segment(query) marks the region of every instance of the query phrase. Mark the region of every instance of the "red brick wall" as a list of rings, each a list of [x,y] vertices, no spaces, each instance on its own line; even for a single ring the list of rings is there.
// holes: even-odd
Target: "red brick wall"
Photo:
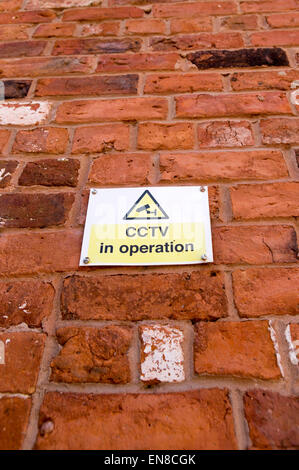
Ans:
[[[299,448],[298,361],[299,331],[297,241],[299,208],[298,173],[299,139],[299,110],[291,96],[291,84],[299,78],[298,0],[209,0],[201,1],[151,0],[6,0],[0,2],[0,78],[4,80],[5,100],[0,102],[0,293],[0,449],[81,449],[183,449]],[[203,266],[116,268],[78,268],[88,191],[90,187],[207,184],[209,188],[215,263]]]

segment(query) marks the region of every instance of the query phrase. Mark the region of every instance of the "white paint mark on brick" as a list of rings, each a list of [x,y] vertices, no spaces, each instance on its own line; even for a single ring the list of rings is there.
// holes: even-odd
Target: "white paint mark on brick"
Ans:
[[[34,9],[57,8],[80,7],[90,6],[94,5],[98,5],[102,3],[102,0],[32,0],[27,3],[26,8],[27,9]]]
[[[279,367],[282,377],[284,377],[284,372],[282,367],[281,358],[279,351],[279,349],[275,331],[272,325],[272,320],[269,320],[269,325],[268,330],[269,330],[272,342],[273,342],[276,355],[277,363]]]
[[[8,176],[12,175],[11,174],[10,172],[6,172],[6,170],[7,169],[3,168],[1,169],[0,170],[0,182],[5,178]]]
[[[142,340],[143,344],[144,360],[141,364],[141,380],[147,382],[155,380],[162,382],[180,382],[185,380],[185,376],[183,364],[183,351],[181,345],[184,337],[181,330],[161,325],[162,326],[154,326],[142,327]]]
[[[296,349],[297,346],[299,346],[299,341],[292,341],[290,327],[290,325],[288,325],[285,331],[285,336],[288,343],[289,349],[289,354],[290,360],[293,365],[298,365],[299,361],[298,360],[299,351],[299,347]]]
[[[5,346],[3,342],[3,341],[0,340],[0,364],[5,364]]]
[[[25,103],[26,102],[11,102],[0,103],[0,125],[35,125],[45,120],[49,115],[52,106],[50,102],[44,101],[33,101]]]
[[[24,313],[29,314],[31,313],[27,310],[26,309],[27,305],[27,301],[24,301],[23,304],[18,307],[20,309],[24,311]]]

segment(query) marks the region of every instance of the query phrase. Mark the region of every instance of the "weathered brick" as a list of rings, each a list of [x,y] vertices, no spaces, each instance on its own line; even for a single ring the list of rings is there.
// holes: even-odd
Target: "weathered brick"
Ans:
[[[43,9],[50,8],[57,8],[62,9],[60,8],[82,7],[96,5],[100,4],[103,0],[29,0],[26,5],[26,9],[45,8]]]
[[[99,57],[97,69],[96,72],[130,72],[135,71],[174,70],[177,63],[180,57],[178,53],[136,53],[134,54],[104,55]]]
[[[227,316],[227,305],[224,290],[224,280],[221,272],[213,272],[194,271],[189,273],[156,274],[136,275],[114,275],[85,277],[81,276],[73,276],[65,279],[62,295],[62,310],[64,319],[99,320],[127,320],[136,321],[140,320],[173,319],[187,320],[194,319],[215,319]]]
[[[74,35],[76,28],[76,24],[68,23],[54,23],[50,24],[45,24],[39,25],[33,34],[33,37],[42,38],[63,37],[74,36]]]
[[[200,375],[230,375],[245,378],[272,379],[279,379],[281,375],[277,362],[274,346],[270,334],[268,321],[258,321],[230,322],[215,323],[200,322],[195,325],[194,362],[195,372]]]
[[[140,18],[145,15],[142,9],[135,7],[106,8],[96,8],[92,7],[94,8],[74,9],[65,12],[63,16],[63,21],[98,21],[108,19],[108,20],[115,19],[136,18]]]
[[[19,185],[24,186],[42,185],[43,186],[66,186],[75,187],[78,182],[80,164],[78,160],[67,158],[63,158],[59,159],[46,159],[27,163],[19,179]]]
[[[260,120],[260,127],[262,135],[262,142],[265,144],[298,144],[299,118],[288,119],[286,118],[271,118],[273,119]]]
[[[12,57],[10,58],[21,57],[32,57],[42,55],[43,52],[47,43],[44,41],[20,41],[16,42],[2,42],[0,45],[0,54],[1,58],[7,58]]]
[[[150,38],[149,45],[153,51],[165,51],[188,50],[202,48],[218,48],[222,47],[231,48],[236,48],[241,47],[244,45],[242,37],[239,33],[204,33],[206,32],[195,35],[182,35],[169,38],[161,37],[163,36]]]
[[[51,376],[51,380],[56,382],[77,383],[82,383],[86,382],[124,384],[130,382],[130,368],[128,354],[132,339],[132,332],[129,327],[110,325],[100,329],[92,328],[85,328],[67,327],[59,329],[56,334],[57,334],[58,341],[62,348],[57,356],[52,360],[51,365],[52,372]]]
[[[235,15],[231,16],[228,16],[220,19],[220,25],[221,29],[226,30],[257,30],[258,28],[258,16],[256,15]]]
[[[12,24],[27,23],[31,24],[40,23],[47,23],[52,21],[56,16],[55,12],[50,10],[36,10],[34,11],[22,11],[11,13],[6,12],[0,14],[0,24]]]
[[[138,127],[138,133],[137,146],[139,149],[150,150],[160,150],[167,149],[165,150],[178,149],[192,149],[195,142],[195,134],[193,125],[189,123],[171,123],[167,124],[157,123],[141,123]]]
[[[175,19],[171,20],[170,26],[170,30],[172,34],[184,33],[209,32],[213,30],[212,17],[200,17],[195,19],[196,18],[186,19],[187,18],[179,19]]]
[[[130,146],[130,126],[123,124],[111,124],[109,125],[80,127],[76,129],[73,142],[72,153],[78,154],[79,153],[104,153],[112,151],[121,151],[128,150]]]
[[[139,184],[137,185],[151,184],[155,182],[152,172],[154,164],[153,160],[150,154],[142,154],[126,153],[124,154],[111,154],[103,155],[94,160],[89,176],[89,182],[104,185],[116,185]]]
[[[51,127],[46,127],[42,128],[38,128],[30,130],[19,130],[16,136],[12,151],[17,154],[22,153],[36,153],[59,154],[65,153],[69,137],[67,129]]]
[[[299,294],[298,290],[299,272],[299,268],[252,268],[244,270],[237,270],[233,272],[233,282],[235,303],[240,317],[258,317],[268,315],[299,315]]]
[[[30,394],[34,393],[39,372],[40,365],[43,352],[46,335],[34,332],[9,332],[0,334],[0,340],[5,344],[4,363],[0,365],[1,369],[0,382],[0,392],[4,392]]]
[[[32,82],[31,80],[5,80],[4,83],[5,95],[5,99],[14,99],[23,98],[27,96],[30,86]]]
[[[0,160],[0,188],[4,188],[8,186],[10,184],[11,178],[18,165],[18,162],[13,160]]]
[[[299,216],[299,182],[287,182],[285,183],[278,183],[255,185],[242,185],[230,188],[232,203],[233,215],[235,219],[243,219],[243,220],[256,218],[279,217],[291,217]]]
[[[247,1],[241,1],[241,11],[246,13],[257,12],[268,12],[279,11],[294,10],[298,9],[298,0],[258,0],[254,1],[251,0]]]
[[[219,68],[245,67],[270,66],[288,66],[289,62],[285,51],[279,48],[261,48],[253,49],[247,48],[249,49],[242,49],[230,51],[228,50],[222,50],[212,51],[214,50],[192,52],[187,55],[187,59],[194,64],[195,64],[198,69]]]
[[[29,421],[31,405],[31,398],[7,397],[2,397],[0,400],[0,450],[21,450],[27,428]]]
[[[28,25],[19,25],[9,24],[7,25],[1,25],[0,28],[0,39],[3,40],[14,40],[29,39]]]
[[[54,225],[61,225],[65,223],[74,201],[74,194],[70,193],[55,193],[49,194],[35,193],[7,193],[0,196],[0,226],[8,228],[29,228],[46,227]]]
[[[27,76],[32,77],[56,74],[58,69],[60,74],[69,73],[88,73],[92,71],[94,67],[94,59],[91,55],[90,57],[70,57],[72,58],[64,57],[63,58],[57,57],[42,57],[4,60],[6,59],[0,60],[0,77],[22,77]]]
[[[36,449],[133,449],[137,450],[180,449],[237,449],[231,406],[227,390],[215,389],[203,389],[183,393],[88,395],[51,392],[46,394],[40,411],[39,428],[39,433],[36,444]],[[52,423],[50,427],[53,432],[44,432],[47,423]],[[67,424],[72,420],[71,429]],[[125,433],[118,431],[125,428]]]
[[[80,33],[79,35],[83,37],[96,36],[111,36],[111,35],[115,36],[117,35],[119,31],[120,23],[115,21],[114,22],[94,23],[86,24],[82,24],[81,26]]]
[[[68,230],[50,232],[10,233],[2,233],[0,237],[0,268],[1,276],[18,275],[30,273],[51,272],[59,272],[75,270],[78,269],[82,234],[80,230]]]
[[[251,126],[248,121],[211,121],[209,122],[205,122],[198,125],[197,129],[199,144],[199,148],[212,147],[236,147],[249,146],[254,144],[254,140]]]
[[[297,46],[299,42],[299,31],[264,31],[262,32],[256,32],[251,34],[250,37],[251,44],[254,46]]]
[[[294,27],[298,27],[299,25],[299,13],[294,12],[292,13],[288,13],[284,12],[283,14],[277,14],[267,15],[266,18],[267,23],[273,28]]]
[[[164,94],[171,93],[191,93],[195,91],[222,91],[223,86],[220,74],[213,73],[201,74],[196,73],[178,74],[177,73],[171,74],[161,74],[157,73],[146,76],[146,79],[144,91],[146,93],[153,94],[160,93]]]
[[[203,1],[202,2],[190,3],[184,3],[156,5],[153,6],[153,17],[170,18],[178,18],[182,17],[189,18],[195,18],[201,15],[213,15],[217,14],[220,15],[237,13],[236,4],[231,1],[211,2]]]
[[[21,8],[23,1],[21,0],[2,0],[0,6],[0,11],[14,11],[19,9],[20,8]]]
[[[24,280],[22,281],[10,281],[0,282],[1,303],[0,306],[0,327],[5,328],[24,323],[31,327],[37,328],[42,326],[42,322],[50,316],[52,310],[55,291],[51,283],[38,280]]]
[[[214,259],[216,264],[231,264],[236,263],[255,264],[278,263],[284,263],[295,262],[298,248],[297,247],[296,233],[293,227],[285,225],[267,225],[263,226],[242,226],[220,227],[214,227],[213,234]]]
[[[84,95],[93,95],[98,96],[120,94],[137,94],[138,74],[128,74],[130,75],[108,76],[77,77],[57,78],[46,78],[38,81],[35,93],[36,96],[71,96],[82,95],[84,90]]]
[[[246,392],[244,398],[245,414],[248,424],[250,437],[253,449],[276,449],[280,450],[287,449],[298,449],[299,443],[299,399],[295,396],[280,395],[279,393],[266,390],[254,390]]]
[[[287,341],[289,349],[288,354],[289,352],[289,359],[292,365],[297,366],[298,366],[299,362],[299,324],[297,323],[291,323],[286,327],[285,332],[285,337]],[[297,298],[297,308],[298,306],[298,292],[296,292]],[[297,378],[298,376],[298,367],[297,369]]]
[[[48,102],[44,101],[37,101],[25,102],[11,101],[9,102],[0,102],[0,125],[14,125],[18,126],[31,125],[36,125],[45,121],[48,117],[50,113],[52,105]]]
[[[219,221],[223,221],[222,216],[222,209],[220,191],[219,186],[209,186],[208,189],[209,201],[209,205],[210,215],[212,223],[215,221],[217,222]]]
[[[258,151],[225,151],[211,152],[207,153],[203,152],[180,154],[176,153],[172,154],[161,154],[160,157],[161,182],[169,183],[174,182],[178,183],[183,182],[224,181],[248,179],[262,179],[276,178],[288,176],[287,168],[281,152],[270,150],[260,150]]]
[[[4,154],[11,134],[12,133],[8,130],[4,129],[0,129],[0,154]]]
[[[139,20],[127,20],[125,26],[125,33],[134,35],[137,34],[145,35],[146,34],[164,34],[166,31],[166,27],[165,23],[161,20],[155,19],[143,19]]]
[[[59,106],[56,117],[56,122],[61,123],[80,123],[108,121],[131,121],[145,119],[166,119],[168,104],[164,98],[152,98],[134,98],[107,100],[86,100],[66,102]]]
[[[155,384],[161,382],[181,382],[185,380],[184,361],[184,356],[182,346],[184,336],[182,330],[166,325],[140,325],[139,330],[141,345],[141,355],[140,362],[141,372],[140,379],[148,384]]]
[[[140,50],[141,44],[140,40],[130,39],[108,39],[89,38],[85,39],[67,39],[57,40],[53,50],[52,55],[56,56],[60,55],[91,54],[101,54],[105,53],[109,54],[116,53],[123,53],[129,51],[136,52]]]
[[[299,79],[299,71],[293,70],[282,70],[284,71],[258,72],[236,72],[232,75],[231,79],[231,83],[233,90],[237,91],[250,90],[270,90],[274,89],[290,91],[291,85],[294,80]]]
[[[285,94],[280,92],[261,92],[259,93],[210,95],[209,94],[189,95],[176,97],[176,117],[183,118],[197,118],[215,116],[219,117],[236,116],[242,116],[266,114],[291,114],[292,110]]]

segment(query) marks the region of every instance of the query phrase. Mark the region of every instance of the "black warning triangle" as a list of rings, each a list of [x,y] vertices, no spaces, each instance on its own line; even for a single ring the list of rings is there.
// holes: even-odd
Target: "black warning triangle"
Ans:
[[[131,208],[126,214],[123,220],[145,220],[154,219],[158,220],[165,219],[170,219],[166,213],[159,204],[153,196],[148,190],[145,190]]]

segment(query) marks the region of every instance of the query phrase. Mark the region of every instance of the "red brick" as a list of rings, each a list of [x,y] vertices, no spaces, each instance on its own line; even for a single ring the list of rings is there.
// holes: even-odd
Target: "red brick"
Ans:
[[[153,6],[153,17],[170,18],[178,18],[182,17],[189,18],[195,18],[201,15],[213,15],[217,14],[220,15],[236,13],[237,12],[237,8],[235,3],[231,1],[211,2],[213,1],[206,2],[202,1],[203,2],[189,3],[184,3],[156,5]]]
[[[43,186],[68,186],[75,187],[78,182],[80,164],[77,159],[62,158],[60,159],[46,159],[27,163],[19,179],[19,185],[24,186],[42,185]]]
[[[161,36],[159,37],[151,37],[149,44],[153,51],[175,51],[179,49],[182,50],[189,50],[201,48],[206,48],[210,49],[223,47],[226,48],[236,48],[241,47],[244,45],[242,37],[240,33],[231,33],[204,33],[188,35],[183,35],[167,38]]]
[[[0,129],[0,154],[4,154],[5,152],[6,147],[8,143],[11,133],[9,130],[4,129]]]
[[[54,75],[58,69],[60,74],[69,73],[88,73],[92,71],[94,67],[94,58],[90,56],[91,57],[66,57],[62,58],[58,57],[43,57],[16,59],[4,60],[6,59],[0,60],[0,77],[22,77],[27,76],[31,77],[49,75]]]
[[[109,325],[100,329],[92,328],[85,328],[67,327],[59,329],[56,334],[57,334],[58,341],[62,348],[57,356],[52,360],[51,365],[52,372],[51,376],[51,380],[56,382],[77,383],[101,383],[124,384],[130,382],[130,368],[128,354],[132,339],[132,330],[128,327],[122,327],[113,325]]]
[[[200,148],[211,147],[238,147],[254,145],[254,140],[251,126],[248,121],[211,121],[199,124],[197,130],[198,134],[199,146]]]
[[[95,275],[86,277],[77,275],[65,279],[62,294],[62,311],[64,319],[97,320],[125,320],[130,321],[166,319],[188,320],[197,319],[213,320],[227,316],[227,306],[224,288],[223,274],[219,272],[192,271],[183,273],[132,275],[123,274],[119,275]]]
[[[127,20],[125,26],[125,33],[131,35],[135,35],[135,34],[139,35],[152,34],[164,34],[166,26],[164,21],[156,19],[142,19],[140,20]]]
[[[102,100],[86,100],[66,102],[59,106],[56,117],[56,122],[61,123],[80,123],[108,121],[131,121],[145,119],[166,119],[168,103],[164,98],[128,98],[126,99]]]
[[[291,87],[292,82],[297,79],[299,80],[299,71],[293,70],[284,70],[280,71],[252,72],[254,71],[246,72],[236,72],[232,75],[231,79],[231,83],[233,90],[237,91],[250,90],[270,90],[274,89],[283,90],[289,91]]]
[[[78,269],[82,234],[80,230],[68,230],[51,232],[9,233],[2,233],[0,237],[0,271],[2,276],[16,275],[21,274],[47,272],[59,272],[76,270]]]
[[[241,4],[241,11],[246,13],[259,12],[265,12],[282,11],[284,12],[288,10],[294,10],[298,9],[298,0],[258,0],[254,1],[250,0],[251,1],[241,1],[240,6]]]
[[[32,57],[42,55],[43,52],[47,43],[44,41],[23,41],[19,42],[2,42],[0,45],[0,54],[1,58],[5,58],[26,57]]]
[[[2,0],[0,6],[0,11],[14,11],[20,9],[22,5],[23,1],[24,0]]]
[[[213,30],[212,17],[199,17],[201,18],[194,18],[188,19],[184,18],[182,19],[175,19],[171,20],[170,27],[171,34],[185,33],[208,32]]]
[[[220,19],[220,25],[221,29],[226,30],[255,30],[259,29],[258,22],[258,16],[256,15],[238,15],[234,16],[230,16],[226,17]]]
[[[18,162],[13,160],[0,160],[0,188],[4,188],[10,185],[11,178],[18,165]]]
[[[15,13],[0,13],[0,24],[12,24],[27,23],[31,24],[40,23],[47,23],[52,21],[56,16],[55,12],[51,10],[38,10],[34,11],[22,11]]]
[[[281,118],[262,120],[260,122],[260,127],[262,135],[262,142],[265,144],[298,144],[299,118],[292,118],[294,119]]]
[[[219,186],[209,186],[208,188],[209,200],[209,206],[210,214],[212,222],[214,221],[219,222],[219,221],[223,221],[222,216],[222,209],[220,191]]]
[[[254,46],[297,46],[299,42],[299,31],[264,31],[262,32],[257,32],[250,35],[251,44]]]
[[[33,34],[33,37],[44,37],[48,38],[57,37],[68,37],[68,36],[72,37],[75,33],[76,25],[70,23],[66,24],[62,23],[54,23],[50,24],[47,24],[39,25]]]
[[[31,394],[35,392],[36,384],[39,372],[44,346],[46,335],[34,332],[11,332],[3,333],[0,334],[0,340],[5,344],[5,363],[0,365],[1,370],[0,381],[0,392]]]
[[[297,247],[296,233],[293,227],[285,225],[267,225],[263,226],[246,226],[214,227],[213,234],[214,259],[216,264],[239,264],[243,263],[250,264],[283,263],[295,262],[298,248]]]
[[[119,31],[120,23],[115,21],[96,24],[98,23],[82,24],[81,26],[80,33],[79,35],[83,37],[96,36],[111,36],[111,35],[115,36],[117,35]]]
[[[299,272],[299,268],[252,268],[244,270],[236,270],[233,274],[233,282],[235,303],[240,317],[258,317],[268,315],[299,315],[299,294],[298,290]]]
[[[192,149],[194,147],[195,139],[195,134],[193,125],[189,123],[171,123],[167,124],[163,123],[141,123],[138,127],[138,135],[137,146],[139,149],[150,150]]]
[[[195,372],[200,375],[218,375],[225,376],[230,375],[245,378],[272,379],[279,379],[281,375],[277,362],[274,345],[271,339],[269,328],[269,322],[260,320],[262,321],[228,322],[216,323],[200,322],[195,325],[194,362]]]
[[[285,183],[278,183],[255,185],[241,185],[236,187],[230,188],[232,203],[233,215],[235,219],[248,219],[274,217],[292,217],[299,216],[299,182],[287,182]]]
[[[71,96],[82,95],[84,90],[84,95],[93,95],[98,96],[120,94],[137,94],[138,74],[130,74],[128,75],[122,75],[82,77],[49,78],[42,79],[38,81],[35,93],[36,96]]]
[[[188,93],[196,91],[221,91],[223,87],[220,74],[213,73],[201,74],[196,73],[178,74],[162,74],[156,73],[156,74],[147,75],[145,85],[144,92],[149,94],[164,93],[166,94],[171,93]]]
[[[39,423],[39,433],[36,444],[36,449],[119,449],[151,450],[166,449],[170,450],[185,449],[236,449],[237,445],[235,437],[232,411],[227,390],[215,389],[203,389],[182,393],[89,395],[52,392],[45,395],[44,402],[41,408]],[[52,424],[53,431],[48,433],[43,431],[47,422]],[[126,433],[118,431],[126,428]]]
[[[128,150],[130,146],[130,126],[123,124],[115,124],[113,125],[92,126],[86,127],[80,127],[75,130],[74,140],[73,142],[72,153],[104,153],[112,151],[121,151]]]
[[[1,301],[0,308],[0,327],[5,328],[24,323],[31,327],[37,328],[42,326],[42,322],[48,318],[52,310],[55,291],[51,283],[37,280],[24,280],[22,281],[12,281],[0,282]]]
[[[160,158],[161,182],[169,183],[174,182],[178,183],[183,182],[224,181],[248,179],[262,179],[276,178],[288,176],[287,168],[281,152],[270,150],[260,150],[258,151],[225,151],[211,152],[207,153],[203,152],[180,154],[161,154]]]
[[[3,40],[13,40],[28,39],[29,37],[28,29],[28,25],[17,25],[9,24],[7,25],[1,25],[0,28],[0,39]]]
[[[284,12],[283,14],[274,14],[266,16],[266,20],[269,25],[273,28],[276,28],[291,27],[291,28],[299,26],[299,13],[294,12],[292,13],[288,13]]]
[[[139,71],[170,70],[174,70],[177,63],[180,58],[179,54],[175,53],[136,53],[134,54],[125,54],[105,55],[101,56],[100,55],[96,72],[108,72],[110,73]]]
[[[279,450],[288,449],[298,449],[299,443],[299,399],[295,396],[280,395],[279,393],[265,390],[254,390],[246,392],[244,398],[245,414],[248,424],[250,437],[253,449],[275,449]]]
[[[30,130],[22,130],[17,133],[12,151],[17,154],[22,153],[36,153],[59,154],[65,153],[69,138],[67,129],[50,127],[46,127],[42,128],[38,128]]]
[[[0,226],[7,228],[41,228],[56,225],[62,225],[66,222],[74,200],[74,194],[70,193],[55,193],[49,194],[35,193],[7,193],[0,196]]]
[[[0,400],[0,450],[21,450],[25,435],[28,426],[31,406],[31,398],[7,397],[2,397]]]
[[[109,154],[103,155],[94,160],[89,176],[89,182],[92,183],[104,185],[125,185],[136,184],[140,185],[151,184],[155,182],[153,171],[154,162],[152,156],[149,154],[138,154],[131,153],[127,154]]]
[[[214,116],[217,117],[258,115],[261,114],[288,114],[292,113],[289,103],[285,94],[277,92],[268,92],[264,93],[243,94],[234,94],[212,95],[205,94],[181,96],[176,98],[176,117],[183,118],[197,118]]]
[[[142,9],[135,7],[106,8],[96,8],[94,7],[92,8],[74,9],[64,12],[63,21],[98,21],[108,19],[108,20],[115,19],[136,18],[140,18],[145,15]]]
[[[108,39],[89,38],[85,39],[67,39],[57,40],[53,50],[52,55],[57,56],[57,55],[94,54],[101,54],[105,53],[109,54],[113,53],[136,52],[140,50],[141,44],[140,40],[130,39]]]

